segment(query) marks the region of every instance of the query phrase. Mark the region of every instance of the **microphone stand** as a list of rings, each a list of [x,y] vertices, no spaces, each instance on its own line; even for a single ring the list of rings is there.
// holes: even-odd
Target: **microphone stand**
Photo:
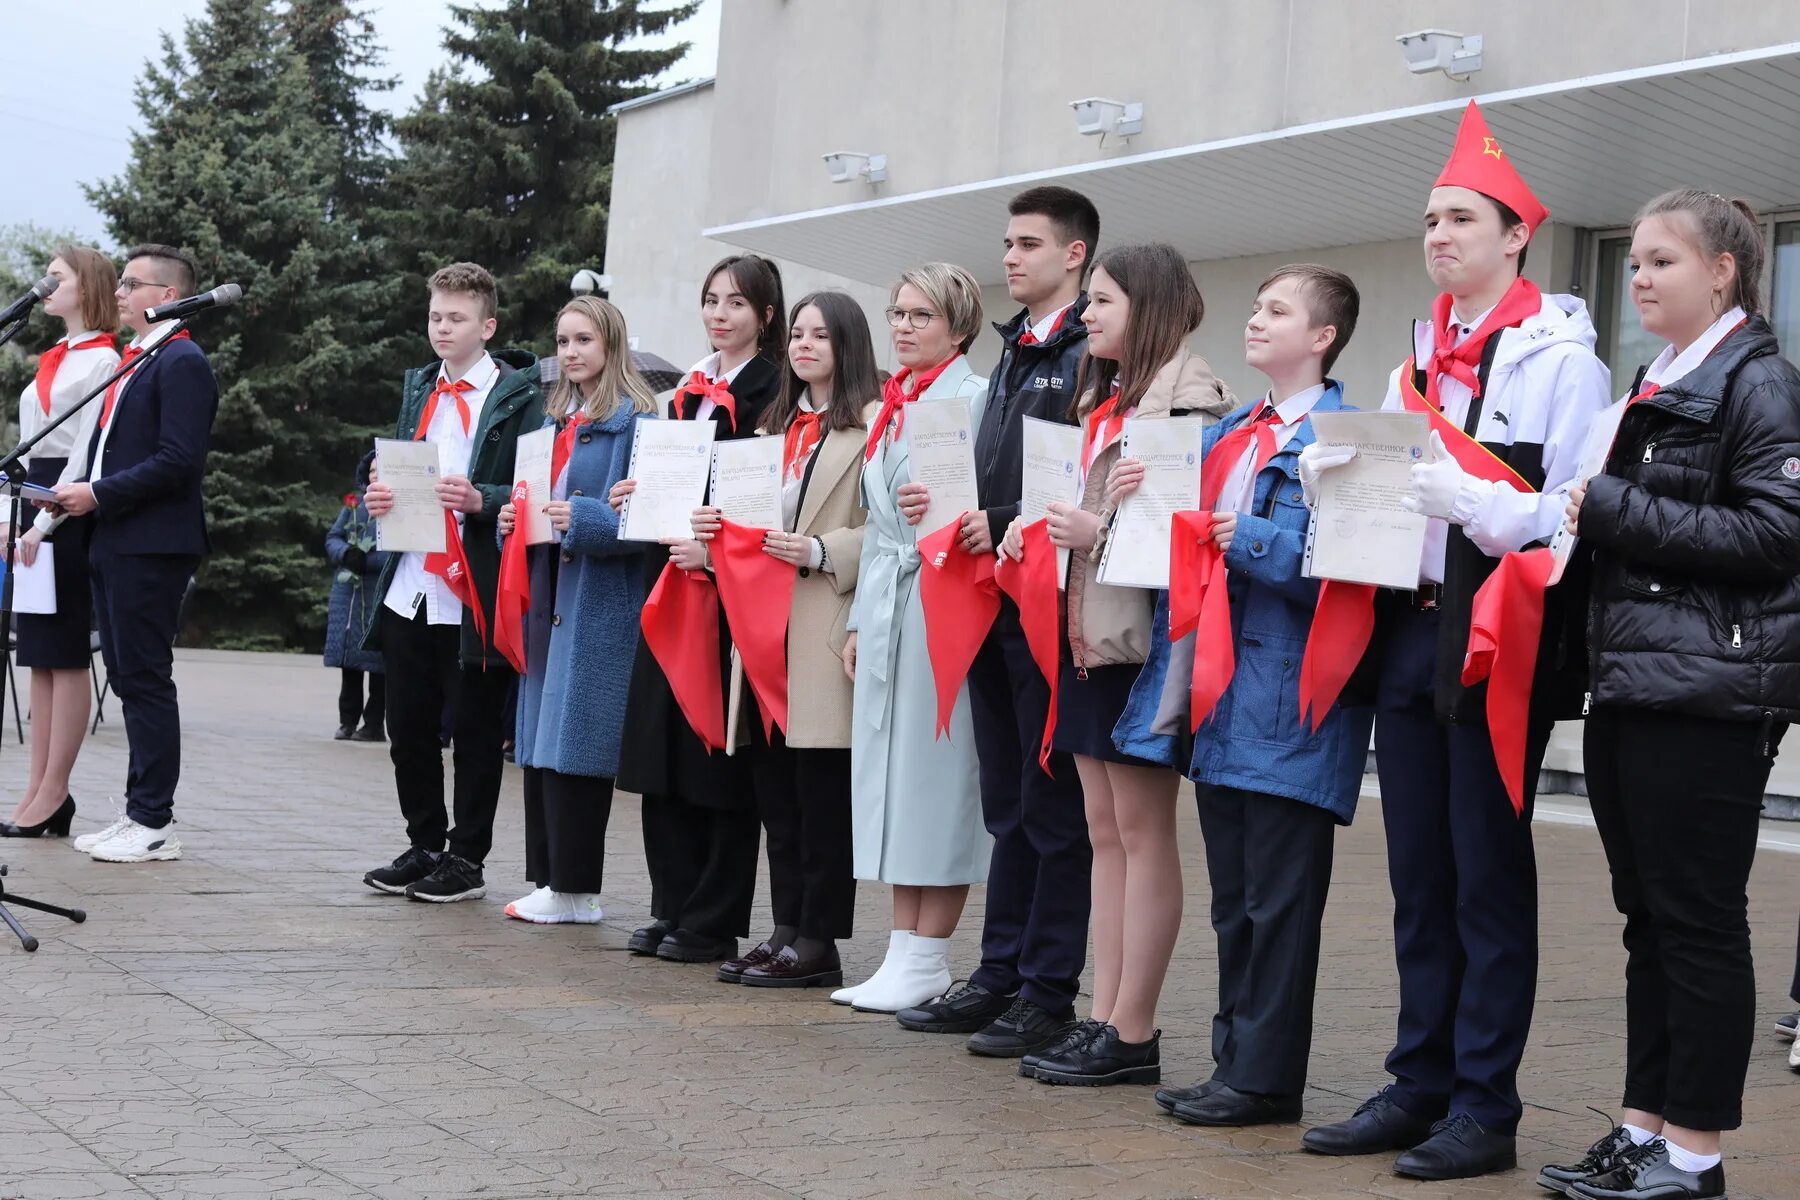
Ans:
[[[20,486],[24,480],[23,462],[37,444],[101,396],[126,375],[149,365],[189,324],[192,316],[178,320],[165,336],[128,363],[122,362],[117,370],[57,418],[0,458],[0,488],[10,495],[4,547],[4,561],[0,568],[0,643],[11,661],[12,649],[14,567],[22,508]],[[86,919],[84,910],[63,908],[8,893],[0,881],[0,919],[13,931],[26,951],[35,951],[39,944],[5,907],[9,903],[58,915],[80,924]],[[3,727],[6,688],[0,686],[0,727]],[[16,327],[0,337],[0,343],[17,331]],[[0,878],[6,874],[6,867],[0,864]],[[15,690],[14,703],[19,703]]]

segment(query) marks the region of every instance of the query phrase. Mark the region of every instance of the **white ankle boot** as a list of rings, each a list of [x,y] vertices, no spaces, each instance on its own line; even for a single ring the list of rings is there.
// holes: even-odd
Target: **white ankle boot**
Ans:
[[[865,990],[880,985],[891,976],[905,958],[907,945],[914,936],[913,930],[891,930],[889,947],[882,963],[874,974],[862,983],[838,989],[830,995],[831,1002],[847,1005],[852,1004],[857,996]]]
[[[914,934],[905,946],[905,956],[885,980],[870,980],[851,1002],[856,1011],[893,1013],[921,1004],[946,991],[951,983],[948,961],[950,939],[922,937]]]

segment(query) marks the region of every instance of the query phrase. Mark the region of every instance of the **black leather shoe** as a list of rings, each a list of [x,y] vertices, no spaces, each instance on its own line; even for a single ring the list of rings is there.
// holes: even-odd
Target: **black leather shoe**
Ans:
[[[635,930],[628,941],[627,948],[632,954],[643,956],[654,956],[660,943],[675,930],[675,922],[658,919],[648,925]]]
[[[1555,1194],[1566,1194],[1568,1187],[1577,1182],[1590,1181],[1609,1172],[1619,1164],[1619,1156],[1633,1144],[1627,1131],[1621,1126],[1616,1126],[1605,1136],[1591,1146],[1583,1159],[1569,1166],[1547,1165],[1541,1168],[1536,1180],[1538,1185]]]
[[[0,837],[17,838],[34,838],[44,836],[63,837],[68,835],[77,808],[72,796],[66,796],[65,801],[43,821],[32,825],[19,825],[8,822],[0,822]]]
[[[793,945],[783,948],[765,963],[751,966],[742,972],[739,980],[745,987],[780,987],[789,988],[827,986],[835,988],[843,986],[843,974],[838,953],[834,946],[813,958],[803,960]]]
[[[1430,1137],[1399,1156],[1394,1163],[1394,1173],[1405,1177],[1428,1180],[1445,1180],[1471,1178],[1514,1168],[1517,1164],[1515,1136],[1488,1131],[1467,1113],[1457,1113],[1434,1125]]]
[[[1216,1079],[1208,1079],[1187,1087],[1159,1087],[1155,1092],[1153,1098],[1158,1107],[1172,1114],[1177,1104],[1203,1099],[1226,1085]]]
[[[384,730],[378,727],[364,726],[351,734],[349,740],[366,743],[382,743],[386,741]]]
[[[655,955],[662,960],[694,963],[727,960],[737,958],[738,944],[736,937],[712,938],[684,929],[678,928],[664,938],[656,948]]]
[[[1121,1039],[1116,1028],[1107,1023],[1089,1037],[1076,1040],[1065,1037],[1062,1041],[1071,1042],[1068,1048],[1054,1055],[1046,1053],[1039,1059],[1034,1078],[1044,1083],[1083,1086],[1105,1086],[1119,1084],[1160,1084],[1160,1029],[1145,1042],[1131,1043]]]
[[[1297,1095],[1264,1094],[1243,1092],[1221,1084],[1207,1096],[1175,1104],[1172,1114],[1184,1123],[1210,1127],[1239,1127],[1296,1123],[1301,1118],[1302,1098]]]
[[[896,1019],[901,1026],[912,1031],[935,1033],[972,1033],[985,1027],[1009,1008],[1013,998],[991,992],[977,984],[966,981],[924,1004],[897,1012]]]
[[[972,1036],[966,1045],[970,1052],[981,1056],[1011,1058],[1042,1050],[1063,1038],[1076,1022],[1071,1008],[1054,1013],[1031,1001],[1020,998],[1014,1000],[1005,1012]]]
[[[1027,1054],[1021,1059],[1018,1074],[1025,1078],[1034,1078],[1036,1067],[1046,1057],[1052,1057],[1075,1048],[1098,1034],[1103,1024],[1090,1017],[1079,1022],[1061,1039],[1040,1051]]]
[[[773,960],[779,952],[779,948],[766,940],[759,942],[747,955],[721,963],[717,970],[717,977],[721,982],[735,983],[740,982],[741,976],[747,969],[764,965]]]
[[[1409,1149],[1426,1140],[1432,1133],[1432,1118],[1413,1114],[1399,1105],[1391,1096],[1393,1089],[1391,1084],[1360,1105],[1349,1119],[1309,1129],[1302,1137],[1302,1147],[1317,1153],[1340,1156],[1359,1155]]]
[[[1724,1200],[1725,1188],[1722,1162],[1697,1173],[1679,1170],[1670,1162],[1666,1142],[1658,1138],[1642,1146],[1633,1146],[1621,1153],[1618,1164],[1610,1171],[1594,1180],[1573,1183],[1566,1194],[1579,1200]]]
[[[333,735],[333,740],[347,740],[351,739],[355,732],[355,726],[346,724],[338,727]]]

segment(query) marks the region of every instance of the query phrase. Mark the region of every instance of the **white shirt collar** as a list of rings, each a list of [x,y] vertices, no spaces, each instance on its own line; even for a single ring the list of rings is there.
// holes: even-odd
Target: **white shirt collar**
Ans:
[[[1645,372],[1644,383],[1666,386],[1679,380],[1692,371],[1747,317],[1742,307],[1735,307],[1720,317],[1698,338],[1677,356],[1672,345],[1666,346]]]
[[[166,339],[174,330],[178,322],[169,321],[156,324],[147,331],[134,337],[130,345],[136,347],[147,349]]]
[[[96,331],[71,328],[61,340],[72,347],[79,342],[95,336]]]
[[[798,407],[800,411],[811,413],[815,413],[819,411],[815,406],[809,388],[803,390],[798,399]]]
[[[477,392],[486,392],[496,380],[498,373],[498,367],[489,353],[484,352],[482,356],[462,377]],[[449,365],[441,360],[438,373],[438,379],[449,380]]]
[[[1322,383],[1300,391],[1274,407],[1279,424],[1283,426],[1291,425],[1303,420],[1324,396],[1326,391],[1326,385]],[[1268,403],[1271,393],[1265,393],[1264,404]]]
[[[1470,337],[1474,331],[1480,328],[1498,305],[1491,306],[1468,321],[1462,321],[1456,317],[1453,307],[1452,312],[1452,321],[1455,328],[1455,343],[1459,345]]]
[[[1046,341],[1061,318],[1072,307],[1074,301],[1046,315],[1043,319],[1030,326],[1030,332],[1039,343]]]
[[[709,381],[731,383],[755,357],[748,359],[721,375],[718,370],[722,356],[720,352],[714,352],[701,360],[691,370],[702,373]]]

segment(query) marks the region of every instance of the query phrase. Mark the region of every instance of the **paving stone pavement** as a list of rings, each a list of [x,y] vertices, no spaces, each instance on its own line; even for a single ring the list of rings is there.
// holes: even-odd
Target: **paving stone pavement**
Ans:
[[[370,892],[359,877],[403,845],[385,750],[331,740],[337,675],[310,658],[181,651],[177,667],[186,723],[180,862],[137,866],[95,864],[60,840],[0,842],[11,889],[86,906],[91,918],[79,927],[27,914],[44,947],[31,956],[0,940],[0,1197],[55,1200],[95,1197],[379,1197],[387,1200],[588,1196],[1027,1197],[1533,1197],[1535,1166],[1576,1153],[1606,1128],[1586,1107],[1615,1105],[1623,1060],[1622,957],[1598,842],[1591,828],[1539,823],[1543,969],[1533,1036],[1522,1076],[1528,1106],[1519,1151],[1529,1169],[1453,1186],[1409,1183],[1390,1174],[1391,1158],[1328,1160],[1299,1151],[1300,1127],[1218,1133],[1185,1128],[1154,1112],[1147,1089],[1058,1089],[1016,1079],[1013,1064],[970,1057],[957,1039],[907,1033],[889,1019],[830,1005],[821,992],[754,991],[713,982],[711,970],[631,957],[622,947],[649,904],[635,798],[621,797],[608,835],[605,925],[538,928],[503,919],[500,907],[523,891],[519,777],[508,771],[486,901],[435,907]],[[1307,1120],[1334,1120],[1379,1085],[1396,1009],[1380,813],[1368,800],[1356,824],[1340,836],[1325,942]],[[1800,1197],[1793,1120],[1800,1084],[1766,1025],[1782,1011],[1800,896],[1800,858],[1763,852],[1750,887],[1762,1000],[1744,1131],[1729,1137],[1727,1170],[1736,1200]],[[1162,1008],[1168,1076],[1180,1082],[1205,1075],[1214,972],[1199,832],[1190,814],[1182,824],[1188,914]],[[117,700],[108,699],[106,720],[77,767],[78,833],[108,819],[126,760]],[[860,979],[886,948],[886,889],[863,887],[846,971]],[[27,760],[7,728],[0,763],[6,807],[21,784]],[[979,889],[952,956],[964,971],[977,961]]]

